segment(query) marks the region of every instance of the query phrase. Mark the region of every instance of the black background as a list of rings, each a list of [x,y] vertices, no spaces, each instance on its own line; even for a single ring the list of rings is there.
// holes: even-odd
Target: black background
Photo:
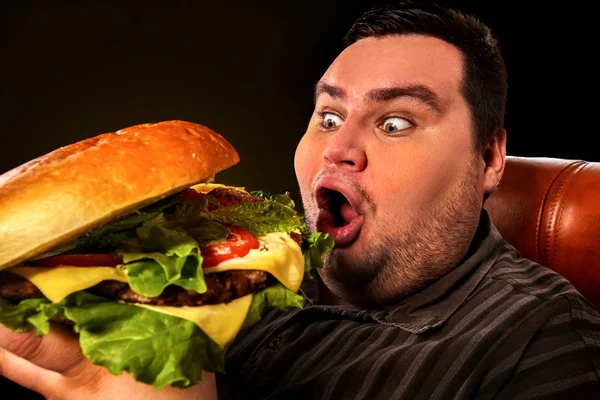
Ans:
[[[247,2],[234,0],[218,2],[186,1],[155,2],[147,1],[100,2],[24,1],[4,2],[0,7],[1,46],[0,79],[0,173],[54,149],[77,140],[140,123],[181,118],[206,125],[225,136],[239,151],[242,163],[216,176],[221,182],[274,192],[289,191],[298,199],[293,163],[293,153],[312,112],[312,93],[314,85],[341,49],[341,40],[352,20],[378,1],[333,1]],[[585,70],[593,66],[594,41],[593,26],[588,26],[584,18],[592,13],[576,1],[570,9],[563,3],[485,1],[444,1],[440,2],[474,14],[491,27],[500,40],[509,70],[509,99],[507,109],[508,153],[512,155],[572,158],[600,161],[600,153],[592,142],[597,132],[591,79]]]
[[[221,182],[274,192],[291,191],[293,199],[299,200],[293,167],[293,153],[311,115],[313,86],[341,50],[341,40],[353,19],[378,1],[340,1],[336,0],[271,2],[215,1],[146,1],[80,2],[3,1],[0,8],[0,174],[53,149],[85,138],[140,123],[174,119],[183,119],[207,125],[225,136],[240,151],[241,163],[217,176]],[[500,40],[509,70],[509,99],[507,111],[508,154],[522,156],[574,158],[600,162],[600,155],[594,142],[597,130],[594,60],[597,47],[593,13],[581,2],[444,1],[440,2],[474,14],[490,26]]]

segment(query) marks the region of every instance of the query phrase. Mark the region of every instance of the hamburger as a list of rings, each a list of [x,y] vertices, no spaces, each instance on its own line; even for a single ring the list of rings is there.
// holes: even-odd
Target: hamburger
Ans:
[[[18,332],[35,330],[39,337],[49,333],[51,320],[73,326],[85,357],[116,375],[126,371],[136,380],[161,388],[169,385],[184,388],[199,382],[202,370],[224,372],[224,359],[228,347],[240,331],[259,321],[265,307],[287,308],[304,306],[298,290],[303,280],[312,278],[311,271],[322,266],[322,256],[334,246],[331,236],[309,231],[288,193],[276,195],[215,183],[216,174],[239,163],[239,154],[225,138],[205,126],[185,121],[168,121],[134,126],[67,145],[0,175],[0,323]]]

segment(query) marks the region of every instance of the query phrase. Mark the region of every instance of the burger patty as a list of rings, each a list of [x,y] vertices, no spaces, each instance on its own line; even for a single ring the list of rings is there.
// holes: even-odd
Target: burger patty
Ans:
[[[97,295],[122,301],[126,303],[133,303],[155,305],[182,306],[197,306],[205,304],[214,304],[225,303],[244,296],[266,287],[271,279],[269,274],[263,271],[255,270],[246,271],[227,271],[204,275],[207,286],[207,291],[201,294],[194,291],[189,291],[177,286],[168,286],[160,296],[151,298],[140,295],[130,289],[127,283],[116,281],[104,281],[86,290],[86,291]],[[0,273],[0,297],[12,300],[22,300],[32,298],[40,298],[44,297],[40,290],[28,280],[17,275],[8,273]]]
[[[35,298],[44,297],[35,285],[20,276],[9,273],[0,273],[0,296],[6,299],[17,300]]]

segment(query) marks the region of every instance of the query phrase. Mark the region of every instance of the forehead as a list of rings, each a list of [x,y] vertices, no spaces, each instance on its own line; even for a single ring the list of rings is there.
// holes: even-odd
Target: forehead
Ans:
[[[323,76],[322,81],[340,87],[349,92],[352,97],[362,97],[366,93],[375,88],[398,85],[419,84],[426,85],[436,92],[441,99],[448,100],[459,92],[463,74],[463,57],[460,51],[454,46],[437,38],[420,35],[397,35],[392,37],[362,39],[345,49],[336,59]]]

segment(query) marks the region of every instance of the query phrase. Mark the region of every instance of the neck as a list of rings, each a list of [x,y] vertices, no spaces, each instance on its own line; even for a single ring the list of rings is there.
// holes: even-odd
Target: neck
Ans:
[[[329,289],[323,282],[318,275],[315,279],[315,291],[314,296],[316,304],[328,305],[357,307],[332,293]]]

